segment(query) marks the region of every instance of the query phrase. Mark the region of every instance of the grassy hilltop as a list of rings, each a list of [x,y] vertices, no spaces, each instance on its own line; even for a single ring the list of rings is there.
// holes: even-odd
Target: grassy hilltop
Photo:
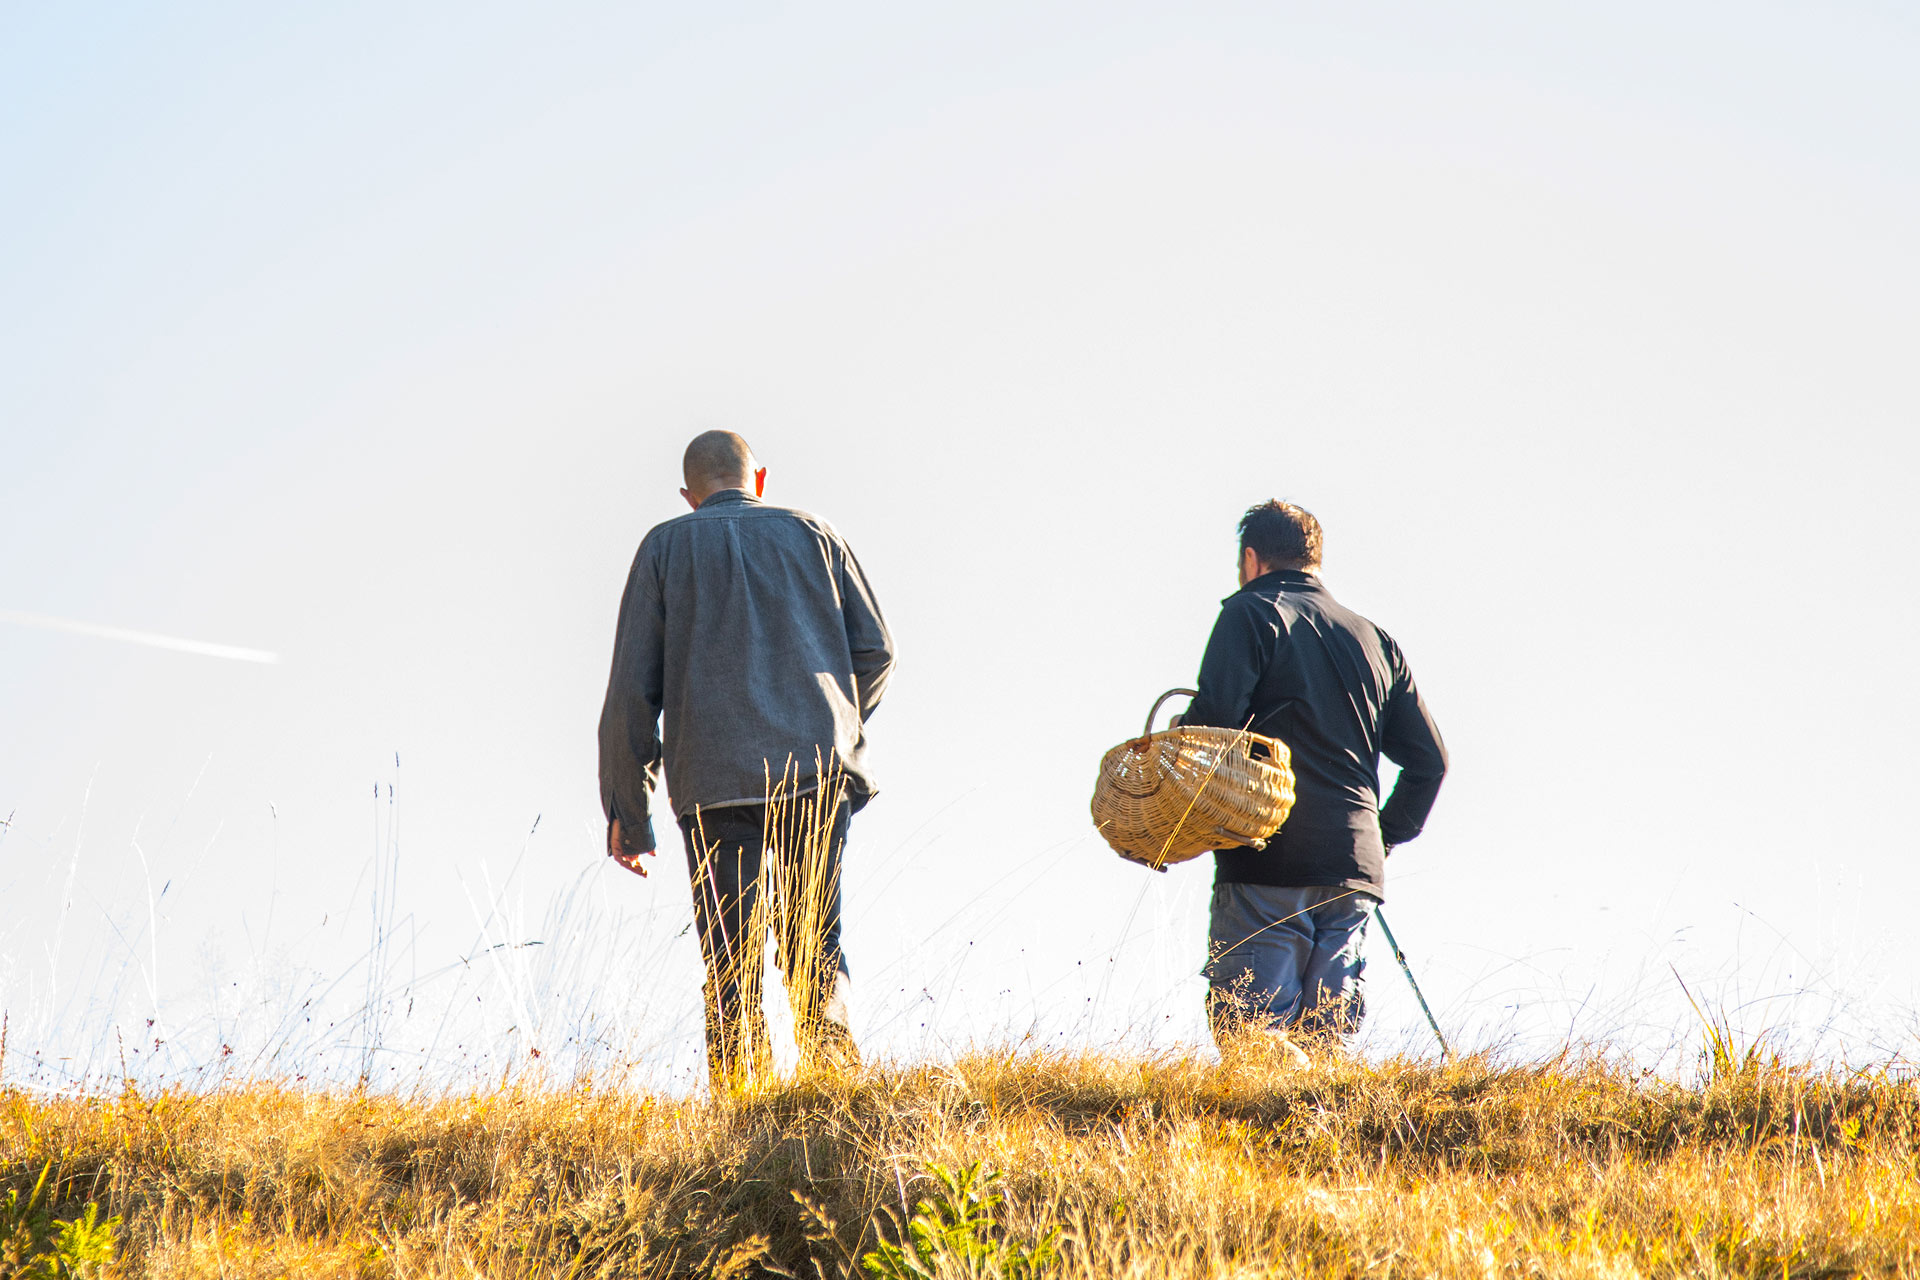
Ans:
[[[225,1277],[856,1275],[1349,1276],[1920,1275],[1920,1085],[1887,1077],[1725,1060],[1698,1085],[1681,1086],[1588,1060],[1532,1065],[1325,1062],[1300,1072],[1183,1059],[1013,1054],[802,1080],[729,1101],[671,1100],[585,1086],[418,1099],[253,1085],[214,1091],[64,1100],[0,1093],[0,1196],[14,1194],[0,1232],[0,1273],[62,1275],[46,1258],[56,1219],[68,1220],[69,1257],[101,1256],[106,1220],[116,1217],[112,1274]],[[99,1205],[89,1247],[85,1204]]]

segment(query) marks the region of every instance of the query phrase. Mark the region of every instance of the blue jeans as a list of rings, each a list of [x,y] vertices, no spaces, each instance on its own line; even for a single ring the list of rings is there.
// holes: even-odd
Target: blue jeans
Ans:
[[[1295,1028],[1351,1035],[1358,1031],[1364,1014],[1364,936],[1369,913],[1377,900],[1369,894],[1336,886],[1284,887],[1228,882],[1215,885],[1211,910],[1208,963],[1202,972],[1209,982],[1209,1021],[1216,1037],[1229,1028],[1250,1024],[1284,1031]]]

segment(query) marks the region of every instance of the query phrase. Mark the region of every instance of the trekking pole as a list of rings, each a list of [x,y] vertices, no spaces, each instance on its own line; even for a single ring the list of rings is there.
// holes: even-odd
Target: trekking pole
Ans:
[[[1451,1060],[1451,1051],[1399,945],[1378,904],[1372,909],[1381,929],[1393,952],[1395,958],[1405,974],[1418,1002],[1441,1046],[1443,1062]]]

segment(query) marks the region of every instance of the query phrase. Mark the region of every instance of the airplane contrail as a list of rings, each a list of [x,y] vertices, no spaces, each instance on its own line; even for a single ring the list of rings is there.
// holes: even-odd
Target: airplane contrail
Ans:
[[[0,611],[0,621],[150,646],[211,657],[265,664],[277,664],[280,658],[274,652],[163,635],[154,633],[18,612]]]

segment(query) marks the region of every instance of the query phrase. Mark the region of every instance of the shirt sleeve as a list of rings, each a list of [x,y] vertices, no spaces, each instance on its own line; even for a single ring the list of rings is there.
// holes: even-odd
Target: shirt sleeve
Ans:
[[[1380,813],[1382,840],[1389,845],[1403,844],[1419,835],[1435,801],[1448,766],[1448,756],[1437,727],[1414,682],[1412,674],[1397,646],[1390,646],[1396,681],[1388,700],[1381,740],[1382,752],[1401,768],[1392,793]]]
[[[1205,648],[1197,683],[1198,692],[1182,719],[1182,724],[1242,729],[1251,723],[1253,694],[1278,645],[1278,626],[1256,597],[1236,595],[1225,602]]]
[[[603,808],[610,824],[617,818],[621,822],[623,843],[628,852],[641,852],[655,848],[650,811],[650,793],[658,778],[662,752],[658,725],[662,707],[664,618],[657,577],[645,542],[634,561],[620,607],[609,683],[599,727],[599,771]]]
[[[893,643],[870,584],[850,547],[841,541],[841,598],[860,715],[863,722],[877,710],[895,662]]]

